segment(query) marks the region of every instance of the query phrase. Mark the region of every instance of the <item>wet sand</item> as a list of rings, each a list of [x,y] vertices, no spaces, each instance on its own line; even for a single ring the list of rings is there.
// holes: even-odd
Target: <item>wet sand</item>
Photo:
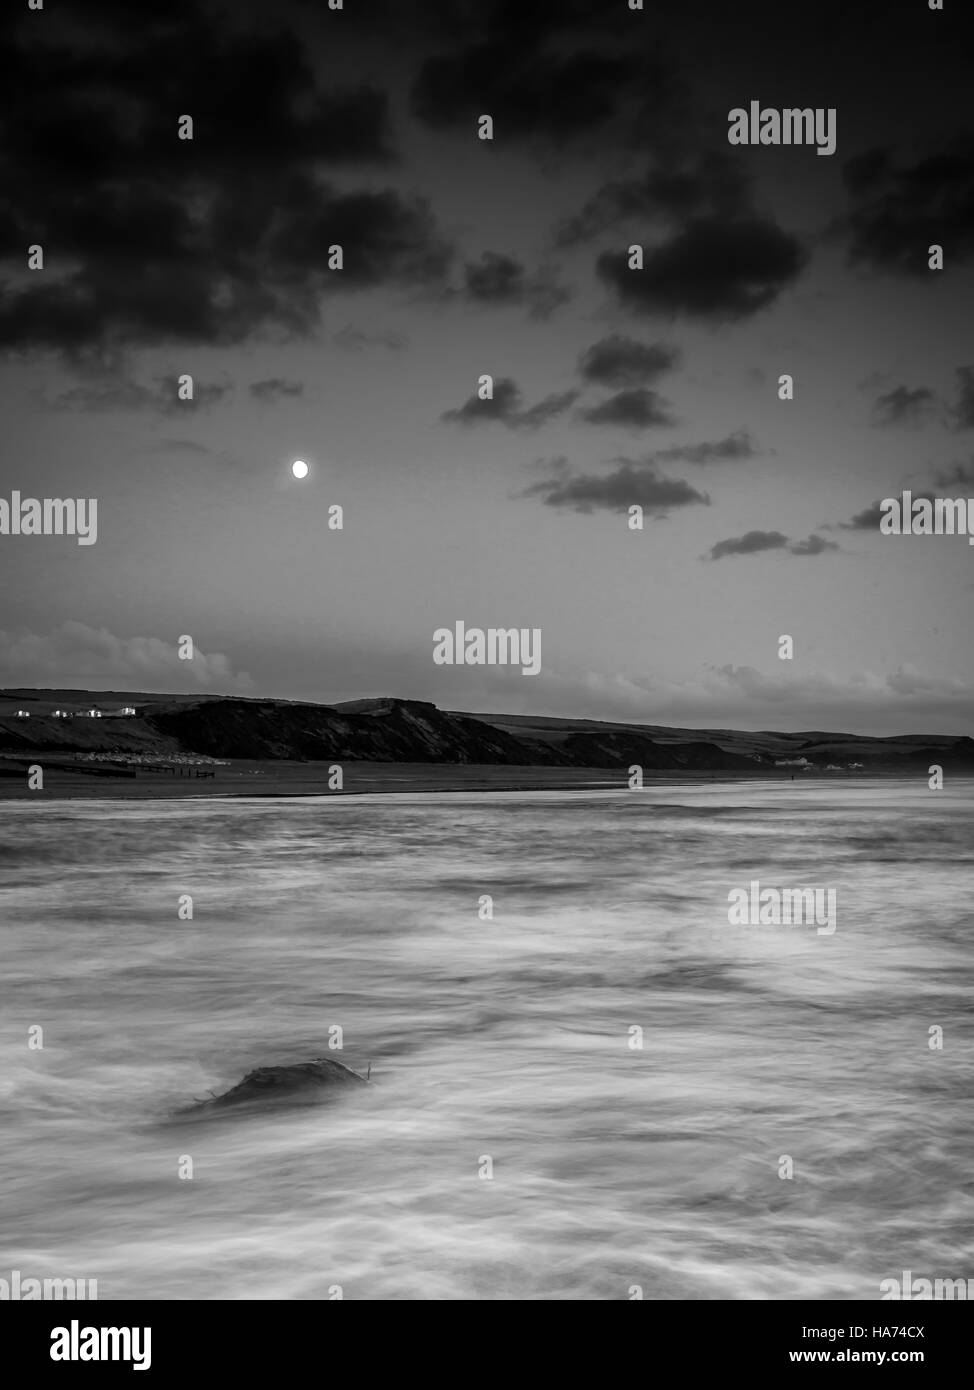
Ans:
[[[117,774],[97,763],[82,768],[63,759],[50,759],[38,753],[29,758],[0,759],[0,799],[182,799],[188,797],[279,797],[437,791],[443,792],[608,789],[627,786],[628,768],[559,768],[532,766],[386,763],[348,761],[341,764],[343,783],[341,790],[329,786],[331,762],[302,762],[233,760],[226,765],[205,767],[212,776],[174,775],[157,767],[137,767],[134,776]],[[789,769],[762,768],[753,772],[643,770],[646,783],[682,783],[791,778]],[[29,790],[26,768],[35,763],[44,771],[44,790]],[[795,773],[795,781],[824,775],[844,781],[863,774],[831,773]]]

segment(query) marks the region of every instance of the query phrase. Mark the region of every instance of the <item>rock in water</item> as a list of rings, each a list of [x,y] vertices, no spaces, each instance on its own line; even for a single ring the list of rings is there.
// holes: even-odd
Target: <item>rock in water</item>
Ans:
[[[332,1059],[318,1058],[307,1062],[277,1066],[260,1067],[246,1075],[242,1081],[223,1094],[195,1104],[178,1113],[182,1115],[246,1105],[265,1108],[286,1104],[308,1104],[323,1099],[337,1091],[369,1084],[365,1078]]]

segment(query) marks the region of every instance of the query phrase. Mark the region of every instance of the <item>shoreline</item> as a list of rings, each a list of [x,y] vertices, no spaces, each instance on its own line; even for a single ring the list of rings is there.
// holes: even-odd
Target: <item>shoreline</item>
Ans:
[[[238,760],[206,769],[215,776],[178,778],[150,767],[139,767],[135,774],[113,776],[105,769],[82,771],[65,763],[44,762],[41,754],[33,759],[44,770],[44,790],[29,790],[26,771],[6,769],[0,779],[0,801],[41,800],[184,800],[281,799],[306,796],[335,797],[375,794],[502,792],[621,790],[628,788],[628,767],[574,768],[493,764],[433,764],[342,762],[342,788],[331,787],[329,769],[337,763],[290,763]],[[839,782],[843,784],[875,779],[926,782],[928,769],[875,768],[852,771],[798,770],[765,767],[760,769],[704,770],[643,769],[644,786],[750,782]]]

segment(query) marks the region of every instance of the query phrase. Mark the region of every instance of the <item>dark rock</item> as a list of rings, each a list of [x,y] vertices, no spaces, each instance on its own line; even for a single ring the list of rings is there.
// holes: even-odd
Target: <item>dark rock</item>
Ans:
[[[225,1093],[194,1104],[177,1113],[185,1115],[244,1106],[265,1109],[282,1105],[311,1104],[342,1091],[369,1084],[367,1079],[332,1059],[318,1058],[307,1062],[277,1066],[260,1067],[246,1075],[242,1081]]]

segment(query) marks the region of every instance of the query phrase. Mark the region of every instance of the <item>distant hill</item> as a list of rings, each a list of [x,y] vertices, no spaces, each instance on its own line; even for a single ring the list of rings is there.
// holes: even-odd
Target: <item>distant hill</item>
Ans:
[[[821,731],[792,733],[697,729],[542,717],[442,711],[431,703],[387,697],[347,701],[333,706],[288,700],[120,691],[17,689],[0,690],[0,751],[13,755],[31,752],[149,754],[194,754],[229,759],[330,760],[603,768],[638,764],[645,769],[758,771],[784,764],[815,769],[861,767],[863,771],[903,769],[904,773],[935,762],[957,772],[974,772],[974,739],[937,735],[877,737]],[[54,710],[79,710],[102,709],[103,718],[55,717]],[[135,716],[120,716],[117,710],[134,706]],[[30,718],[17,718],[16,710],[28,711]]]
[[[804,760],[819,770],[833,763],[845,767],[853,763],[869,768],[912,767],[925,761],[974,771],[974,739],[955,735],[913,735],[877,736],[821,731],[786,732],[688,728],[539,716],[468,713],[465,718],[479,720],[515,736],[549,744],[553,750],[578,748],[582,739],[584,748],[616,746],[622,752],[628,738],[651,741],[661,754],[674,754],[683,767],[722,767],[766,765]],[[717,762],[719,755],[736,761]]]

